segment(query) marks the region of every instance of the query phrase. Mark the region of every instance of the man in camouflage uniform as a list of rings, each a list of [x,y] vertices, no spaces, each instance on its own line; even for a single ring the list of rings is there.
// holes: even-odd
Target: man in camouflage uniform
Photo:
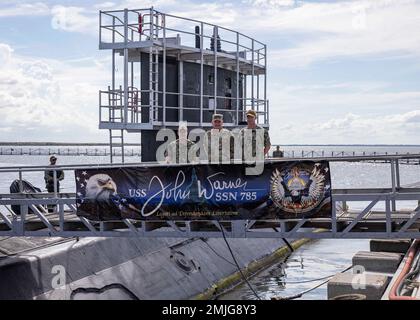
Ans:
[[[230,131],[223,128],[223,114],[213,114],[212,119],[212,124],[213,128],[206,133],[206,137],[204,141],[205,150],[207,151],[208,161],[214,163],[229,163],[233,159],[234,147],[234,139]],[[218,143],[215,139],[219,139]],[[216,148],[213,147],[216,146]]]
[[[165,152],[165,158],[167,163],[183,163],[196,162],[198,158],[194,155],[192,159],[188,158],[188,154],[191,148],[195,144],[187,138],[188,129],[186,123],[180,123],[178,130],[178,139],[169,143]]]
[[[252,157],[256,157],[262,159],[267,155],[270,149],[271,145],[270,139],[269,135],[268,130],[257,125],[256,121],[257,115],[254,110],[249,110],[246,112],[247,120],[247,127],[241,130],[241,135],[243,138],[243,145],[244,149],[247,148],[252,148]],[[257,144],[259,147],[264,146],[263,150],[263,154],[257,154]],[[244,159],[247,154],[248,153],[244,152]]]

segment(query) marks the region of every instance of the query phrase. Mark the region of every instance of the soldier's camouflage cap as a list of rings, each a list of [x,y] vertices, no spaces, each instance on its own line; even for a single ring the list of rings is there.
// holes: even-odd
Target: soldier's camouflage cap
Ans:
[[[256,118],[256,112],[253,110],[249,110],[246,112],[246,116],[251,116],[255,118]]]
[[[212,120],[217,120],[215,119],[222,120],[223,120],[223,115],[221,114],[213,114],[212,116]]]

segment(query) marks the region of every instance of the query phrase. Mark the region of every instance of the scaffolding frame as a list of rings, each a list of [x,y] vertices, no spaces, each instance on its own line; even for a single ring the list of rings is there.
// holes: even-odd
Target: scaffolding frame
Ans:
[[[144,130],[152,130],[168,127],[176,128],[179,122],[184,120],[184,111],[188,110],[199,113],[198,122],[189,121],[189,127],[211,127],[211,123],[204,121],[203,112],[227,113],[232,115],[232,121],[225,121],[225,127],[233,128],[246,119],[246,109],[256,110],[259,124],[264,128],[269,128],[269,106],[266,94],[266,77],[267,55],[266,45],[259,41],[236,31],[213,24],[160,12],[151,7],[143,9],[126,9],[99,12],[99,48],[103,50],[112,50],[112,85],[106,90],[99,91],[99,128],[109,130],[111,150],[124,145],[123,138],[115,139],[123,135],[124,131],[137,132]],[[182,86],[183,81],[182,62],[193,62],[200,65],[200,93],[185,93]],[[235,71],[236,96],[221,96],[217,94],[218,83],[217,74],[218,68]],[[166,57],[174,57],[180,62],[179,82],[181,86],[177,92],[168,91],[166,87]],[[139,75],[133,70],[136,62],[149,63],[149,87],[145,89],[136,89],[143,87],[134,82],[134,78]],[[204,94],[205,80],[203,74],[205,65],[214,67],[214,94]],[[120,80],[121,84],[117,86],[116,63],[117,54],[123,57],[123,74]],[[179,109],[179,121],[168,121],[166,112],[170,109]],[[185,97],[197,97],[200,105],[188,106],[183,103]],[[168,106],[166,102],[169,96],[177,96],[180,103],[175,107]],[[148,121],[142,121],[140,115],[142,108],[149,108],[150,112]],[[214,106],[204,109],[204,99],[214,100]],[[149,97],[148,101],[138,100],[134,103],[133,96],[141,97],[143,93]],[[149,61],[142,61],[141,53],[149,53]],[[162,81],[159,87],[159,69],[162,70]],[[162,58],[162,67],[159,68],[158,58]],[[228,50],[220,50],[219,44]],[[206,43],[210,43],[210,48],[205,48]],[[201,30],[190,30],[197,26]],[[242,92],[240,92],[240,82],[242,82]],[[113,129],[119,134],[112,134]],[[158,97],[162,97],[161,104]]]

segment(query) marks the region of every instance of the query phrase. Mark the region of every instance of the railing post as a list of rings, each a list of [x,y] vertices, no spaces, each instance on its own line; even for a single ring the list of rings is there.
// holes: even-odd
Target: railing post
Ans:
[[[103,122],[102,121],[102,110],[101,103],[102,105],[101,100],[101,89],[99,92],[99,123]]]
[[[58,191],[57,188],[58,190],[57,186],[58,188],[57,183],[57,172],[54,168],[53,175],[54,191],[54,197],[56,198],[58,197],[57,193]]]
[[[28,213],[28,205],[26,204],[21,204],[20,207],[20,216],[14,216],[13,223],[13,234],[16,236],[24,236],[25,232],[25,224],[26,216]]]
[[[179,61],[178,68],[179,75],[178,76],[178,86],[179,94],[178,98],[179,108],[179,117],[180,121],[183,121],[184,119],[183,105],[184,97],[183,93],[184,89],[183,82],[183,60]]]
[[[392,230],[391,214],[390,205],[390,199],[387,197],[385,201],[386,201],[386,208],[385,212],[386,220],[386,232],[388,237],[390,237]],[[395,199],[396,198],[392,197],[392,205],[394,206],[395,204]],[[393,209],[391,210],[395,211],[394,207]]]
[[[269,112],[268,108],[267,91],[267,49],[265,44],[264,46],[264,89],[264,120],[265,124],[269,125]]]
[[[101,24],[102,16],[102,12],[100,9],[99,14],[99,45],[101,44],[102,40],[101,41],[102,37],[101,34],[102,28],[101,29],[102,22]]]
[[[216,26],[215,25],[213,29],[214,45],[214,90],[214,113],[217,113],[218,104],[217,101],[217,75],[218,77],[217,70],[217,66],[218,62],[217,55],[217,49],[218,31],[218,27]]]
[[[20,168],[19,169],[19,193],[22,193],[23,191],[23,187],[22,176],[22,172]]]
[[[59,221],[59,227],[61,232],[65,231],[64,230],[64,205],[63,203],[59,203],[58,205]]]
[[[163,126],[167,125],[166,124],[166,25],[162,26],[163,30],[163,55],[162,60],[163,58],[163,64],[162,69],[163,67],[163,74],[162,89],[163,93],[162,96],[163,112],[162,110],[163,117],[162,122],[163,120]],[[162,18],[165,23],[166,24],[166,18],[164,14],[162,14]]]
[[[347,211],[347,201],[343,200],[342,203],[342,205],[343,211]]]
[[[124,118],[123,123],[127,125],[128,111],[128,50],[127,46],[128,28],[128,11],[125,7],[124,12],[124,38],[125,36],[124,43],[125,43],[124,48]]]
[[[392,193],[392,202],[391,200],[392,206],[392,211],[395,212],[396,210],[396,203],[395,199],[396,191],[396,176],[395,163],[395,159],[391,159],[390,164],[391,162],[391,175]]]
[[[254,92],[254,78],[255,74],[254,63],[254,39],[252,39],[252,57],[251,72],[252,76],[251,74],[251,96],[252,94],[251,102],[252,110],[255,110]],[[258,112],[257,114],[257,121],[258,119]]]
[[[237,49],[236,56],[236,121],[235,125],[237,125],[239,122],[239,82],[240,75],[239,53],[239,49],[240,51],[239,44],[239,34],[240,33],[236,32],[236,51]]]
[[[153,18],[154,14],[153,11],[153,7],[151,7],[150,10],[150,23],[149,34],[149,38],[152,42],[153,40],[153,33],[154,23]]]
[[[337,232],[337,227],[336,210],[336,203],[334,199],[332,199],[332,210],[331,225],[331,229],[334,239]]]
[[[202,126],[203,122],[203,101],[204,73],[204,68],[203,64],[204,54],[203,50],[204,42],[204,32],[203,30],[204,26],[203,22],[201,22],[200,29],[200,126]]]

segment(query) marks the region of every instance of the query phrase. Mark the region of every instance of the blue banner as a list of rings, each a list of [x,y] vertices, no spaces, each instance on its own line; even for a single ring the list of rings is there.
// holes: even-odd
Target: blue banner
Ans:
[[[76,170],[75,174],[77,190],[77,214],[91,220],[100,221],[118,220],[126,218],[138,220],[194,220],[271,219],[284,219],[309,217],[331,217],[331,183],[329,165],[327,161],[271,162],[266,161],[262,174],[256,175],[246,175],[244,164],[200,164],[180,166],[161,166]]]

